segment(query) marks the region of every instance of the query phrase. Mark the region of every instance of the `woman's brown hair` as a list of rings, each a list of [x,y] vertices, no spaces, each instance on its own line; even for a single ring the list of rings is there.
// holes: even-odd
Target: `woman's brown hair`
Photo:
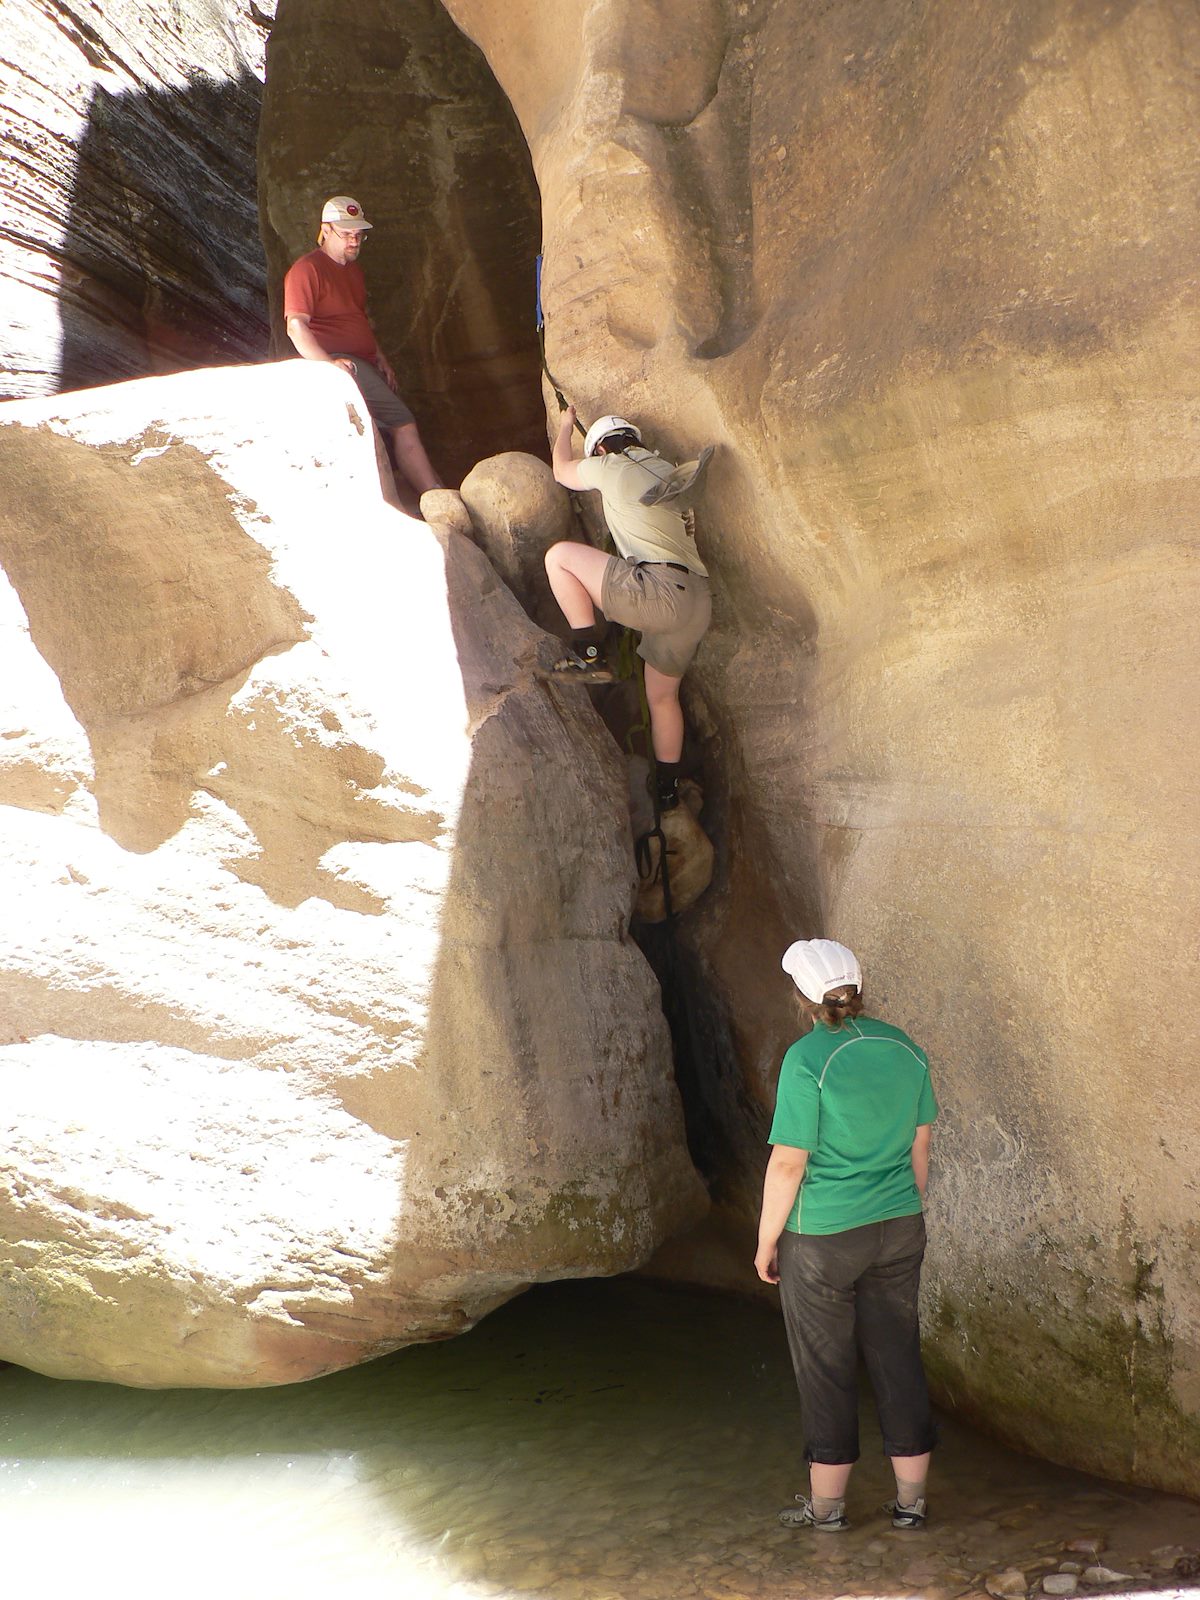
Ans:
[[[797,1001],[802,1014],[813,1022],[821,1021],[834,1031],[839,1030],[848,1018],[857,1018],[863,1010],[863,1002],[860,990],[855,985],[845,985],[827,993],[822,1002],[812,1002],[801,994],[797,994]]]

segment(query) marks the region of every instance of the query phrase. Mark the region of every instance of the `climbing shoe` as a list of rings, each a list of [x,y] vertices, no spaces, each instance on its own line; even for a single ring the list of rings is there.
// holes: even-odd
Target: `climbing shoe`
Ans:
[[[912,1507],[902,1506],[895,1500],[889,1501],[883,1506],[884,1511],[892,1514],[892,1526],[898,1529],[917,1530],[925,1527],[927,1520],[927,1503],[925,1497],[919,1497]]]
[[[680,762],[657,761],[652,773],[647,778],[647,788],[656,801],[657,809],[660,813],[674,809],[679,804],[678,783]]]
[[[810,1500],[806,1496],[798,1494],[796,1498],[798,1505],[782,1510],[778,1515],[779,1520],[785,1527],[800,1528],[807,1527],[819,1532],[838,1532],[847,1530],[851,1524],[844,1513],[837,1513],[821,1518],[815,1517]]]
[[[578,682],[588,685],[608,684],[614,682],[614,675],[607,665],[598,647],[593,645],[584,648],[578,652],[573,649],[565,649],[560,657],[548,667],[541,670],[539,675],[550,681],[563,682]]]

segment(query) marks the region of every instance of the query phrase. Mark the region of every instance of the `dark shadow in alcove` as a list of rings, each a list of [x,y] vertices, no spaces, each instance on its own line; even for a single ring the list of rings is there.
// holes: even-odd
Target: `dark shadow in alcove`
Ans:
[[[265,359],[268,347],[264,262],[259,237],[253,176],[261,85],[245,68],[238,77],[221,82],[199,76],[184,88],[116,94],[97,88],[90,103],[87,127],[78,147],[74,183],[60,253],[62,269],[58,300],[62,329],[58,390],[71,390],[187,368]]]
[[[753,1099],[739,1067],[737,1048],[719,997],[707,983],[702,966],[677,928],[634,922],[631,932],[660,984],[663,1009],[671,1035],[675,1073],[683,1111],[689,1155],[706,1184],[713,1201],[719,1204],[735,1197],[729,1192],[731,1175],[758,1171],[767,1140],[770,1119]]]
[[[478,461],[504,450],[524,450],[549,459],[535,324],[534,265],[540,246],[540,197],[527,145],[511,106],[479,49],[457,29],[438,0],[373,0],[350,10],[308,0],[281,0],[269,42],[258,160],[261,227],[267,259],[273,354],[295,355],[282,326],[282,280],[290,263],[313,248],[322,201],[331,194],[351,193],[373,225],[362,259],[373,321],[436,465],[454,485]]]
[[[53,254],[60,270],[55,296],[63,333],[54,390],[74,390],[164,372],[293,354],[281,328],[281,283],[286,266],[314,243],[314,221],[325,195],[354,185],[376,224],[366,267],[376,325],[439,466],[455,483],[477,460],[508,448],[548,455],[534,317],[533,264],[540,247],[540,200],[527,146],[514,115],[480,51],[457,30],[437,0],[417,0],[374,17],[363,9],[323,24],[295,0],[282,6],[272,35],[273,101],[250,70],[223,82],[199,76],[183,88],[123,93],[95,90],[80,143],[64,234]],[[362,85],[380,84],[378,127],[365,118]],[[336,49],[303,49],[324,28],[336,37]],[[347,82],[357,83],[355,118],[346,116]]]

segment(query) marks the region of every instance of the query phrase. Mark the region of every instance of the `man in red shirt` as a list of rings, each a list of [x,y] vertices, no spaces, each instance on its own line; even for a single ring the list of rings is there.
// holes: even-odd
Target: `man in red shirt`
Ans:
[[[382,353],[366,313],[366,287],[358,257],[366,232],[372,228],[357,201],[349,196],[336,196],[324,203],[317,247],[294,263],[284,279],[284,312],[287,334],[302,358],[338,364],[353,377],[376,424],[391,435],[397,466],[419,496],[425,490],[444,487],[424,449],[413,414],[397,392],[397,380],[387,357]]]

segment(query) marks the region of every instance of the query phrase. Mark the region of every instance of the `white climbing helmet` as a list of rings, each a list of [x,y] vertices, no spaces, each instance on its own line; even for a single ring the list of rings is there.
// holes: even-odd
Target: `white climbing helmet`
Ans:
[[[640,443],[642,439],[641,431],[636,425],[617,415],[605,415],[592,424],[585,437],[584,448],[585,457],[593,456],[598,445],[608,435],[618,432],[627,431],[632,433]]]
[[[847,985],[862,990],[862,974],[858,960],[848,948],[832,940],[816,939],[794,942],[783,955],[781,963],[783,970],[791,977],[802,994],[813,1003],[820,1004],[829,991]]]

